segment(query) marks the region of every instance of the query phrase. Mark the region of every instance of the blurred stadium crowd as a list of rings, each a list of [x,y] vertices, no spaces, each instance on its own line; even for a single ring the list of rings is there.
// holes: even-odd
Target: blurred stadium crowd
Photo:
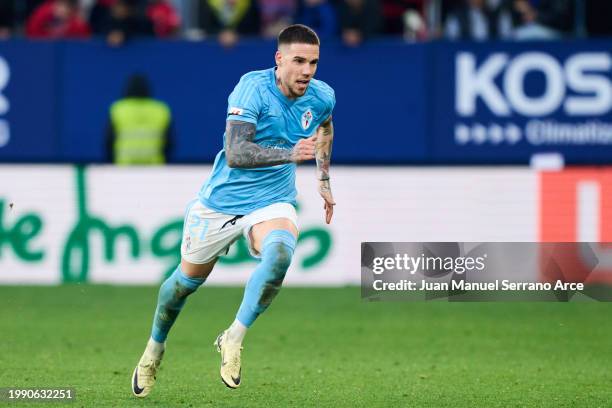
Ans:
[[[195,40],[211,37],[217,38],[224,46],[231,46],[244,37],[274,38],[285,25],[297,22],[312,26],[324,40],[338,36],[346,45],[357,46],[369,38],[380,36],[397,36],[409,41],[421,41],[440,38],[471,40],[506,39],[527,40],[554,39],[568,37],[612,36],[612,1],[606,0],[0,0],[0,38],[4,39],[19,36],[38,39],[87,38],[103,35],[110,45],[120,45],[131,37],[146,36],[161,38],[185,38]]]

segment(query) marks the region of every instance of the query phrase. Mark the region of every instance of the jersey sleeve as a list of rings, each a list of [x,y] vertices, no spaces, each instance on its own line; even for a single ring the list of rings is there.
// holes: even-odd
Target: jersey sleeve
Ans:
[[[262,98],[256,82],[249,80],[249,76],[243,76],[230,95],[228,99],[227,120],[234,120],[248,122],[256,125],[262,108]]]
[[[323,122],[325,122],[330,117],[332,113],[336,103],[335,94],[334,90],[330,87],[326,87],[328,88],[325,91],[326,96],[325,99],[325,109],[323,117],[324,117]]]

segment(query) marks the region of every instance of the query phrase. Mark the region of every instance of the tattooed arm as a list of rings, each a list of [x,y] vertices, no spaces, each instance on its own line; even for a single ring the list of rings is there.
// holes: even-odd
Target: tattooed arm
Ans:
[[[253,142],[256,130],[256,126],[252,123],[240,121],[231,120],[227,122],[225,135],[226,139],[225,148],[225,152],[228,166],[232,168],[254,168],[271,166],[280,164],[297,163],[314,158],[314,138],[310,138],[301,140],[296,144],[292,150],[265,148]]]
[[[315,145],[315,152],[317,168],[317,176],[320,181],[329,180],[329,174],[333,135],[333,124],[330,116],[330,118],[321,125],[317,131],[318,135]]]
[[[324,207],[326,214],[326,223],[329,224],[333,215],[333,207],[335,204],[331,191],[329,174],[333,137],[333,123],[331,117],[322,124],[317,131],[317,137],[315,145],[315,152],[317,168],[317,177],[319,181],[319,192],[324,200]]]

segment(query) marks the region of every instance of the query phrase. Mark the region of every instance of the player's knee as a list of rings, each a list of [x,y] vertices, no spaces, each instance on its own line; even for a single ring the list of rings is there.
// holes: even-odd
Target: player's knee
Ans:
[[[270,258],[272,281],[277,280],[282,280],[284,277],[291,263],[293,252],[292,248],[282,243],[274,243],[270,249],[271,255],[270,253],[271,260]]]
[[[179,267],[177,268],[173,274],[160,286],[159,297],[163,302],[161,303],[172,305],[181,303],[191,294],[196,291],[205,280],[202,278],[191,278],[183,274]]]
[[[292,258],[296,243],[296,239],[289,231],[283,230],[274,230],[269,233],[264,242],[264,248],[262,252],[262,261],[269,266],[266,280],[268,285],[272,288],[280,286],[291,263]]]
[[[293,252],[293,246],[287,244],[283,242],[270,242],[266,245],[266,249],[261,260],[269,265],[266,281],[269,286],[273,287],[277,286],[280,287],[292,260]]]

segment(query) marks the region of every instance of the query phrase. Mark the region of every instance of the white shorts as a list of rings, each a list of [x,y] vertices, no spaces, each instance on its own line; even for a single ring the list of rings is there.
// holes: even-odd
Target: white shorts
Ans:
[[[243,234],[248,242],[248,247],[252,256],[259,257],[251,242],[250,231],[253,226],[264,221],[279,218],[289,219],[298,230],[296,209],[290,203],[275,203],[252,212],[242,217],[220,213],[205,207],[197,198],[189,204],[186,211],[183,229],[181,248],[181,257],[192,264],[202,264],[207,263],[221,255],[225,255],[229,249],[230,245],[234,242]]]

